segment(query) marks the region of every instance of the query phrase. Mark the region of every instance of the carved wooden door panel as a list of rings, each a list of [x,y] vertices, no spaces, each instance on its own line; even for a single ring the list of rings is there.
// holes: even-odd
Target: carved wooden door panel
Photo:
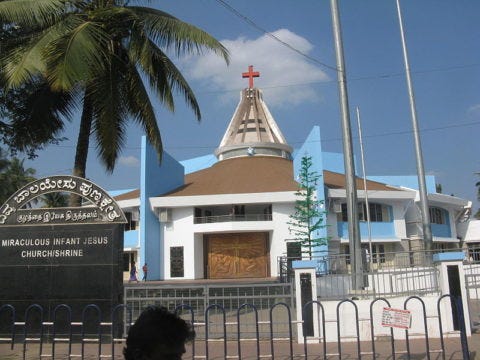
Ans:
[[[217,234],[208,236],[208,270],[209,278],[236,278],[259,277],[268,277],[268,256],[267,245],[268,239],[266,233],[245,233],[243,234]]]
[[[231,246],[230,241],[225,241],[221,239],[209,239],[209,268],[210,278],[230,278],[235,272],[235,260],[236,252],[235,248]]]

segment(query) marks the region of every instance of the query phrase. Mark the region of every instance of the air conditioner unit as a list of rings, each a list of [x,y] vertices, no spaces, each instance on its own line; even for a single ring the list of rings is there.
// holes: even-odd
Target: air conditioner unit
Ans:
[[[160,214],[160,222],[166,223],[167,222],[171,222],[172,220],[172,209],[161,209]]]
[[[342,207],[340,202],[336,201],[334,201],[333,204],[333,212],[336,213],[341,213],[342,211]]]

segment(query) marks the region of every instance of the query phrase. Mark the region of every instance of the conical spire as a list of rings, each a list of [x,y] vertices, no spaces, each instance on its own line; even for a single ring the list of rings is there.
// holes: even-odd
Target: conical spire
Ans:
[[[241,75],[249,78],[249,88],[242,90],[240,101],[220,144],[215,153],[219,160],[227,159],[232,157],[245,156],[264,155],[277,156],[290,159],[291,157],[292,148],[288,145],[284,137],[263,100],[263,96],[261,90],[253,87],[253,77],[260,77],[260,72],[253,72],[253,66],[249,66],[249,71]]]

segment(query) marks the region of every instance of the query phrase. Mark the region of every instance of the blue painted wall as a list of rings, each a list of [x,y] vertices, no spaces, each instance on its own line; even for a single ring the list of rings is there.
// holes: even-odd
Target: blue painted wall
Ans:
[[[451,229],[449,223],[447,224],[434,224],[432,223],[431,225],[432,235],[438,237],[450,238],[452,236],[451,233]]]
[[[329,171],[338,173],[343,174],[345,173],[344,168],[345,168],[344,161],[343,153],[322,152],[322,156],[323,164],[324,169]],[[357,171],[357,162],[354,156],[355,166],[355,173],[358,174]]]
[[[130,230],[124,232],[124,248],[134,248],[138,246],[139,234],[139,230]]]
[[[180,163],[184,166],[185,170],[185,174],[187,174],[201,170],[210,167],[218,161],[215,155],[211,154],[212,155],[207,155],[190,159],[180,161]]]
[[[146,137],[142,137],[141,158],[140,207],[140,241],[139,264],[136,265],[140,273],[142,265],[146,262],[149,268],[148,279],[154,280],[163,278],[161,258],[160,253],[163,240],[160,235],[160,226],[158,218],[151,210],[149,198],[157,196],[174,189],[184,184],[184,167],[172,157],[168,153],[164,152],[161,164],[159,164],[157,155],[153,147],[147,142]]]
[[[370,222],[371,234],[372,238],[381,238],[383,239],[388,238],[392,238],[396,237],[395,232],[394,224],[392,220],[392,222]],[[337,222],[337,226],[338,236],[341,238],[348,239],[348,222]],[[361,238],[363,240],[368,239],[368,224],[364,220],[359,222]]]
[[[445,224],[439,224],[431,223],[431,225],[432,235],[438,237],[443,237],[448,238],[452,237],[452,233],[450,223],[450,219],[448,211],[444,209],[441,209],[445,220]]]

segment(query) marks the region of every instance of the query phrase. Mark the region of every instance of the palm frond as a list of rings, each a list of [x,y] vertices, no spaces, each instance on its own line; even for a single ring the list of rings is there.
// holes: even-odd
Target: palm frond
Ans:
[[[109,37],[98,24],[76,17],[76,26],[70,31],[64,35],[52,41],[45,50],[45,57],[47,60],[47,75],[53,89],[57,90],[70,89],[75,85],[92,77],[94,73],[101,72],[108,64],[106,59],[108,58]]]
[[[160,132],[154,110],[149,98],[148,94],[140,75],[135,66],[130,65],[126,72],[126,80],[125,84],[128,90],[129,95],[126,98],[129,113],[138,124],[143,128],[148,140],[155,149],[160,162],[162,158],[163,148]]]
[[[5,126],[0,137],[4,143],[13,151],[20,151],[26,153],[29,157],[33,157],[36,151],[40,150],[47,144],[57,144],[64,139],[59,137],[63,131],[65,122],[71,119],[77,101],[76,92],[52,92],[45,79],[39,78],[32,82],[27,84],[18,89],[10,90],[4,97],[4,106],[6,110]]]
[[[65,0],[5,0],[0,2],[0,21],[5,24],[20,25],[31,27],[38,27],[42,28],[54,24],[65,14],[66,8],[66,4]]]
[[[229,61],[229,54],[227,49],[216,39],[206,32],[192,25],[182,21],[167,13],[160,10],[143,7],[127,7],[131,10],[140,18],[145,31],[151,39],[161,47],[167,50],[174,50],[177,56],[194,53],[201,54],[206,50],[212,51],[223,58],[228,65]]]
[[[16,44],[11,44],[11,50],[6,54],[2,60],[7,88],[14,88],[25,82],[29,82],[33,78],[39,74],[43,74],[47,71],[44,59],[45,49],[54,41],[63,36],[68,32],[75,28],[78,23],[78,19],[74,16],[70,16],[51,26],[41,31],[29,34],[27,38],[21,40]]]
[[[155,61],[154,59],[158,58],[156,51],[156,47],[152,48],[147,37],[145,37],[143,33],[132,32],[128,54],[130,60],[133,64],[137,64],[140,68],[147,76],[149,84],[165,107],[169,110],[173,112],[175,108],[174,101],[165,69],[162,69],[162,61]]]
[[[113,171],[117,159],[125,141],[125,129],[128,122],[128,113],[126,109],[124,95],[123,87],[125,67],[118,59],[112,58],[110,67],[96,77],[91,86],[93,109],[93,131],[96,138],[99,157],[109,172]]]
[[[170,59],[149,39],[132,32],[129,51],[129,55],[131,62],[139,65],[141,69],[147,76],[151,87],[156,93],[160,101],[170,110],[174,112],[174,102],[172,92],[176,91],[182,94],[185,100],[194,112],[198,120],[202,119],[200,109],[193,92],[186,80]]]
[[[2,75],[5,86],[7,89],[16,88],[22,84],[30,81],[37,75],[42,73],[44,69],[44,65],[39,52],[40,48],[37,45],[37,43],[34,38],[31,41],[23,45],[18,46],[7,54],[5,56],[1,61],[2,67]]]

